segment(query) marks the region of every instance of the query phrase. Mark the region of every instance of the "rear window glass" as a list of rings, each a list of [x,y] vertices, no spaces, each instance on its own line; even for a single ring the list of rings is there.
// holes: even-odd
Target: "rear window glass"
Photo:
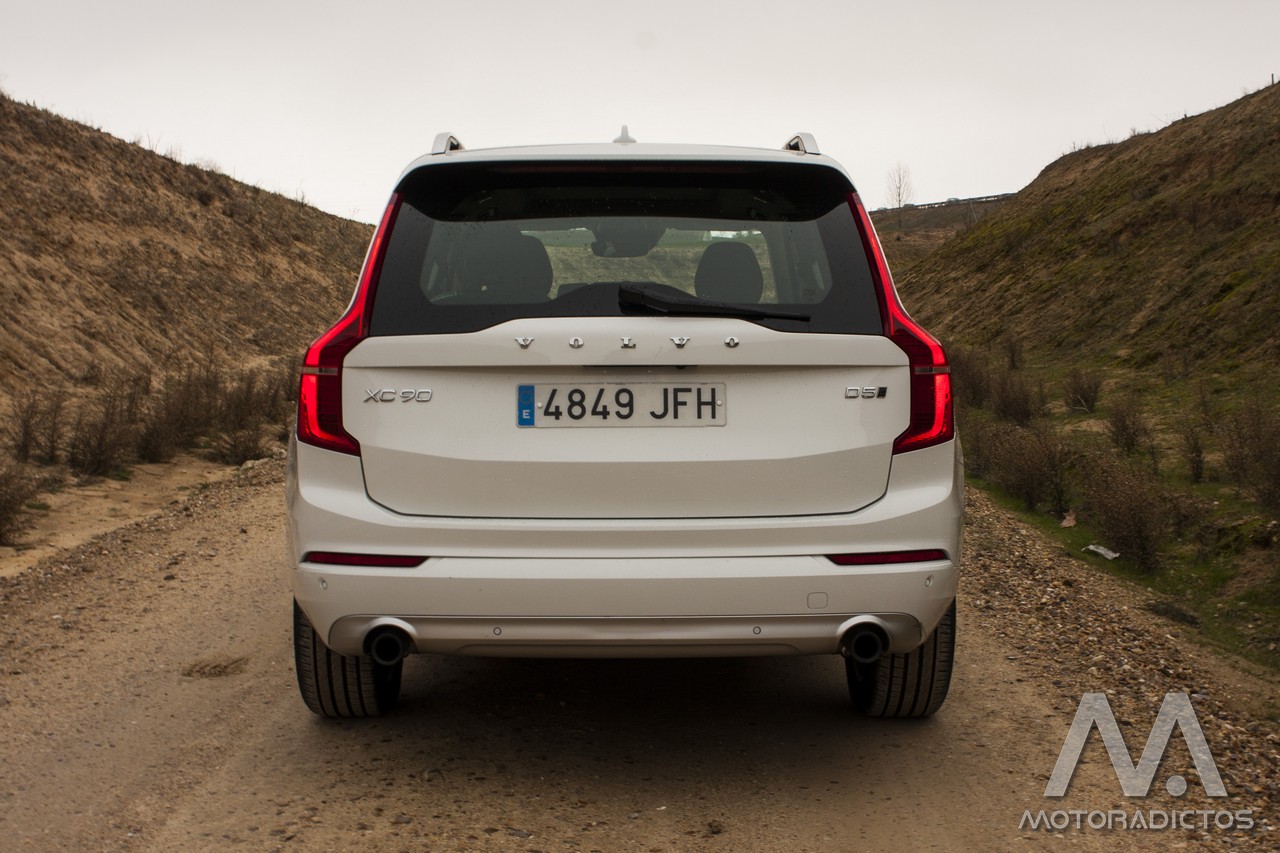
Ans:
[[[840,173],[824,167],[759,164],[450,164],[425,167],[407,177],[399,189],[402,197],[375,292],[370,328],[372,336],[469,332],[523,317],[614,316],[638,310],[619,306],[619,286],[630,283],[657,285],[706,301],[808,316],[808,320],[765,317],[756,322],[780,331],[862,334],[880,334],[881,320],[871,275],[847,198],[850,186]]]

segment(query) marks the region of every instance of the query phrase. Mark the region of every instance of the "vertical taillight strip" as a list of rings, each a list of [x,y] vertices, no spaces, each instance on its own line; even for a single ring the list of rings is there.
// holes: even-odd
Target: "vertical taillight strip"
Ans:
[[[299,441],[336,452],[359,455],[359,443],[344,430],[342,418],[342,362],[348,352],[368,335],[368,313],[377,284],[390,235],[401,201],[400,194],[392,195],[368,251],[359,282],[351,302],[343,316],[308,348],[302,365],[298,404],[297,437]]]
[[[907,354],[911,371],[910,384],[910,424],[895,440],[892,452],[897,453],[920,449],[949,441],[954,437],[954,418],[949,365],[942,347],[934,337],[908,315],[897,294],[878,238],[858,194],[854,192],[849,194],[849,203],[854,215],[875,282],[886,335]]]

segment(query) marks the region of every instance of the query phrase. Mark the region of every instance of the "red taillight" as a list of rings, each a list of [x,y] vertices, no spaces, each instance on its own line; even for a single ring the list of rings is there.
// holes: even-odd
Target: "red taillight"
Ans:
[[[358,287],[350,305],[344,315],[309,347],[304,358],[298,400],[297,436],[299,441],[336,452],[359,455],[359,444],[343,427],[341,398],[343,358],[368,334],[368,311],[382,265],[389,234],[399,208],[400,195],[393,194],[369,248]]]
[[[910,370],[910,421],[906,430],[895,439],[892,452],[897,453],[920,449],[949,441],[954,437],[954,419],[949,366],[943,349],[939,342],[907,314],[898,297],[873,225],[856,193],[851,193],[849,199],[877,287],[886,335],[908,355]]]
[[[332,565],[339,565],[365,567],[414,568],[422,564],[428,558],[419,556],[364,554],[340,552],[308,552],[302,557],[302,562]]]
[[[838,565],[846,566],[865,565],[880,565],[935,561],[948,559],[945,551],[937,549],[910,551],[827,555],[827,559]]]

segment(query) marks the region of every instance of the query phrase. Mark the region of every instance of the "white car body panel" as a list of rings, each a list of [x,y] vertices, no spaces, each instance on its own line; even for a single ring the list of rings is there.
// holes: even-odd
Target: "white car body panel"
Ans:
[[[882,336],[789,335],[731,318],[528,318],[468,334],[379,337],[365,339],[346,359],[343,405],[345,428],[360,443],[367,491],[374,501],[402,514],[476,517],[621,518],[739,517],[850,512],[881,498],[887,483],[892,441],[908,424],[909,380],[905,354]],[[717,382],[727,397],[727,424],[722,428],[598,427],[515,429],[517,384],[572,386],[611,384],[634,387],[646,383],[675,386]],[[853,395],[849,389],[886,388],[884,397]],[[688,338],[682,349],[671,338]],[[534,341],[523,349],[516,338]],[[641,425],[647,412],[630,420]],[[621,348],[623,337],[636,347]]]

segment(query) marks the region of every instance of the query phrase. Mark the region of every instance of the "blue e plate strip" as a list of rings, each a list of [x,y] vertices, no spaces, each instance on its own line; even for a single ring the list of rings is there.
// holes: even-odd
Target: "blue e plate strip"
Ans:
[[[517,390],[517,425],[521,427],[530,426],[535,426],[535,385],[518,385]]]

